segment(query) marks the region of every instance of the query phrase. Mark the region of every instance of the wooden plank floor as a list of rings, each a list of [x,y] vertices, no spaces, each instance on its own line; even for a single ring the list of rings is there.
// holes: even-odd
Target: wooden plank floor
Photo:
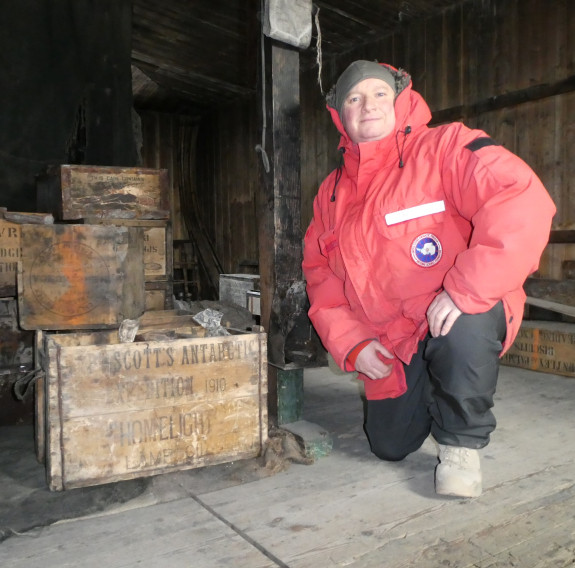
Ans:
[[[469,500],[440,497],[434,494],[433,475],[436,459],[433,443],[427,441],[421,450],[399,463],[384,463],[371,455],[362,430],[362,402],[357,382],[348,375],[337,376],[326,368],[306,370],[304,418],[327,429],[335,439],[332,453],[309,466],[292,464],[286,471],[246,483],[209,490],[209,485],[178,482],[178,487],[163,487],[169,495],[151,495],[98,517],[71,520],[12,536],[0,544],[0,565],[4,568],[58,568],[70,566],[120,568],[139,566],[158,568],[264,567],[325,568],[340,566],[360,568],[488,568],[503,567],[538,568],[575,566],[575,380],[507,367],[502,367],[495,408],[499,424],[490,444],[482,453],[485,491],[479,499]]]

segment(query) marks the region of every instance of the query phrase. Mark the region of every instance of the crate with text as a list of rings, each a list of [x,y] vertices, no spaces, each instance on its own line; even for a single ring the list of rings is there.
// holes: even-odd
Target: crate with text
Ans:
[[[173,243],[171,222],[163,220],[122,220],[100,219],[92,217],[88,217],[84,219],[84,224],[96,224],[116,226],[129,226],[142,228],[144,253],[144,274],[146,282],[165,281],[173,280]]]
[[[266,334],[260,331],[213,337],[180,337],[164,340],[115,343],[110,331],[60,334],[46,332],[42,351],[45,376],[46,421],[46,466],[48,485],[52,491],[100,484],[260,456],[267,435],[267,375]]]
[[[145,289],[143,259],[143,239],[141,229],[136,227],[62,224],[44,226],[36,225],[21,225],[21,237],[22,255],[18,270],[18,299],[20,324],[23,329],[38,330],[96,329],[119,326],[124,319],[137,319],[145,310]]]
[[[77,220],[89,217],[99,217],[105,219],[170,219],[170,201],[168,171],[164,169],[132,168],[85,165],[64,165],[50,166],[46,172],[37,178],[37,210],[50,212],[58,220]]]
[[[50,215],[35,213],[23,212],[9,212],[4,208],[0,208],[0,297],[15,297],[17,294],[17,276],[18,262],[21,256],[20,228],[22,224],[53,224],[53,217]]]
[[[569,323],[531,320],[533,321],[523,321],[518,335],[511,347],[501,360],[503,364],[511,366],[570,377],[575,377],[575,324]]]
[[[16,296],[17,290],[17,268],[21,250],[20,241],[20,225],[0,218],[0,297]]]

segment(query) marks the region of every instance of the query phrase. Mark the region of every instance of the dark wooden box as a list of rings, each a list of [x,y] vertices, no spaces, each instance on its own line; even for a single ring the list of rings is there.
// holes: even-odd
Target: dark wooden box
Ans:
[[[58,220],[77,220],[89,217],[98,217],[106,219],[170,219],[170,203],[168,171],[164,169],[131,168],[81,165],[60,165],[49,167],[45,174],[37,177],[37,210],[50,213]]]

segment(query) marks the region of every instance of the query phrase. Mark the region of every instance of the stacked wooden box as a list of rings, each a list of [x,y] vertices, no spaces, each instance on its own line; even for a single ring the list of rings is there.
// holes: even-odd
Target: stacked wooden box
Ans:
[[[16,288],[18,261],[20,257],[20,225],[4,218],[6,210],[2,209],[0,213],[0,297],[16,297]]]
[[[141,318],[139,334],[134,342],[121,343],[111,330],[62,334],[47,331],[41,339],[41,363],[46,375],[38,412],[47,414],[40,420],[39,452],[45,454],[48,485],[53,491],[106,483],[227,462],[258,456],[267,438],[267,336],[259,330],[227,336],[205,337],[190,320],[174,311],[150,311]]]
[[[59,165],[51,168],[38,179],[38,210],[52,213],[57,220],[76,221],[91,225],[121,226],[141,229],[143,237],[145,292],[145,305],[147,310],[171,309],[173,298],[173,241],[170,217],[170,202],[167,169],[130,168],[74,165]]]
[[[59,330],[94,329],[117,327],[126,319],[137,319],[144,311],[143,235],[141,230],[132,227],[71,224],[55,224],[51,225],[21,225],[22,254],[18,270],[18,299],[20,324],[23,329],[36,330]]]
[[[16,385],[26,377],[34,368],[34,332],[22,329],[18,321],[17,283],[18,264],[21,258],[21,230],[22,222],[42,222],[46,220],[46,216],[29,213],[19,213],[9,212],[4,208],[0,208],[0,425],[27,424],[33,422],[34,412],[32,396],[24,396],[25,389],[16,396]]]
[[[524,321],[517,337],[512,346],[502,359],[502,364],[510,366],[575,378],[575,324],[570,323],[543,321]]]
[[[21,228],[22,257],[18,277],[21,326],[36,330],[37,365],[44,375],[37,381],[36,436],[38,459],[45,461],[49,488],[55,490],[94,485],[255,456],[261,452],[267,433],[267,363],[265,334],[259,329],[211,338],[188,316],[170,309],[172,273],[172,248],[166,171],[84,166],[59,166],[38,180],[38,207],[53,214],[60,224]],[[136,337],[125,338],[124,320],[137,320]],[[150,292],[162,292],[160,303],[150,302]]]

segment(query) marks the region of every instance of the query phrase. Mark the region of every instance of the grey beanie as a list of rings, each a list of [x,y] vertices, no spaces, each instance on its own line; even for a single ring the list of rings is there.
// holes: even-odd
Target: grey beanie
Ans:
[[[397,95],[404,88],[409,81],[409,75],[405,74],[407,81],[401,71],[396,75],[387,67],[373,61],[357,60],[349,65],[346,69],[340,76],[337,82],[328,95],[328,104],[336,109],[341,117],[341,112],[345,99],[349,92],[356,84],[365,79],[372,78],[380,79],[388,83]]]

